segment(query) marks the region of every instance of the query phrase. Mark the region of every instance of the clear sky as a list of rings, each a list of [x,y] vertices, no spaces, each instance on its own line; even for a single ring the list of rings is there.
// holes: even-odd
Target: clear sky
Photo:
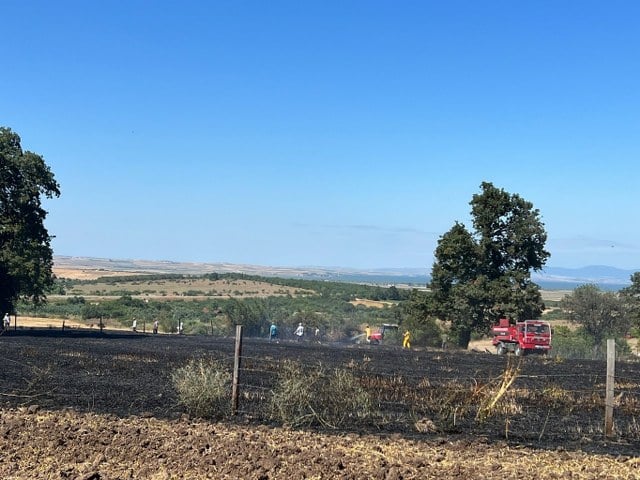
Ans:
[[[538,208],[548,233],[549,267],[604,265],[640,270],[640,27],[640,1],[518,1],[385,1],[363,0],[281,1],[1,0],[0,123],[21,135],[23,148],[43,155],[61,185],[62,197],[46,202],[47,222],[55,255],[134,259],[242,263],[270,266],[409,267],[430,270],[438,238],[458,220],[471,227],[469,202],[484,180],[521,196]]]

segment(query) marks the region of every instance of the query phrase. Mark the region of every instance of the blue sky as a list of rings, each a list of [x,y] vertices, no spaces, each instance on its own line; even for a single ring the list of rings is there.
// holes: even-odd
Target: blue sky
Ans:
[[[640,223],[638,217],[640,178],[640,28],[640,2],[631,1],[245,1],[2,1],[3,66],[0,78],[0,123],[21,135],[23,148],[42,154],[61,185],[62,197],[46,202],[54,254],[110,258],[239,263],[278,266],[409,267],[430,270],[437,241],[457,220],[470,226],[469,202],[484,180],[534,203],[548,232],[549,267],[604,265],[640,270]]]

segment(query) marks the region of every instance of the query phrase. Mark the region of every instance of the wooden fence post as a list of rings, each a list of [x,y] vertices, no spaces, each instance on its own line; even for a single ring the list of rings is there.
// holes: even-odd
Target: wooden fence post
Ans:
[[[236,325],[235,351],[234,356],[234,365],[232,385],[232,415],[236,415],[238,409],[239,383],[239,377],[240,363],[242,344],[242,325]]]
[[[605,437],[610,437],[613,433],[614,385],[615,381],[615,339],[607,339],[607,366],[606,387],[605,410],[605,416],[604,429]]]

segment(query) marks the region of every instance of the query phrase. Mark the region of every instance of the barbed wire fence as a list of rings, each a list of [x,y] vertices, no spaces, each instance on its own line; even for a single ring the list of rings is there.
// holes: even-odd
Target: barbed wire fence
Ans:
[[[429,357],[430,366],[422,372],[419,364],[412,370],[402,368],[394,373],[394,361],[383,368],[371,364],[366,348],[355,350],[349,362],[338,365],[324,358],[300,356],[292,361],[287,355],[279,356],[276,347],[272,355],[257,355],[245,346],[245,350],[223,360],[230,365],[237,362],[237,387],[233,413],[251,420],[261,422],[295,423],[296,418],[273,418],[273,394],[286,379],[283,375],[287,363],[295,363],[300,387],[311,381],[318,390],[314,394],[330,403],[345,393],[331,390],[329,400],[322,390],[329,388],[336,370],[347,372],[357,388],[365,392],[370,402],[368,414],[364,416],[359,405],[346,402],[348,411],[342,412],[344,417],[353,420],[352,426],[386,432],[465,433],[521,439],[525,441],[583,440],[604,436],[607,372],[593,371],[550,373],[529,372],[528,358],[509,356],[502,361],[493,361],[483,366],[476,356],[456,363],[455,367],[432,353]],[[640,441],[640,379],[620,367],[614,385],[614,433],[617,439],[633,442]],[[553,370],[553,360],[544,360],[549,370]],[[405,359],[408,364],[426,361],[426,356],[419,362]],[[347,429],[351,426],[348,420],[340,426]],[[327,426],[324,421],[318,420],[317,427]],[[504,384],[509,377],[510,384],[505,389]],[[537,357],[530,362],[541,362]],[[310,404],[311,410],[319,408]]]

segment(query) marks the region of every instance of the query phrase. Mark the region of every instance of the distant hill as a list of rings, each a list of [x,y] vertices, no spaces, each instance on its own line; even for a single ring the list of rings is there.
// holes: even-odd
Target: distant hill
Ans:
[[[403,268],[358,269],[339,267],[318,267],[312,266],[290,267],[278,267],[224,263],[212,263],[157,261],[124,259],[110,259],[87,257],[54,256],[55,269],[77,269],[97,271],[131,273],[170,273],[198,275],[208,273],[242,273],[250,275],[364,283],[425,286],[429,279],[429,269]],[[630,275],[639,270],[628,270],[605,266],[588,266],[574,269],[557,267],[548,267],[542,272],[532,274],[533,280],[545,289],[572,289],[581,284],[594,283],[604,289],[617,290],[630,284]]]
[[[312,266],[290,267],[279,267],[224,263],[210,263],[157,261],[126,259],[109,259],[88,257],[54,256],[54,267],[57,271],[72,270],[89,270],[97,272],[146,273],[167,273],[199,275],[209,273],[242,273],[250,275],[335,281],[370,283],[393,283],[426,284],[428,276],[425,269],[374,269],[368,270],[337,267],[318,267]]]
[[[532,275],[533,280],[542,286],[547,285],[563,285],[566,287],[574,288],[579,285],[589,283],[595,284],[604,289],[616,290],[631,284],[630,278],[632,274],[640,270],[619,269],[614,267],[600,265],[598,266],[589,266],[578,268],[573,268],[551,267],[545,268],[543,272]]]

